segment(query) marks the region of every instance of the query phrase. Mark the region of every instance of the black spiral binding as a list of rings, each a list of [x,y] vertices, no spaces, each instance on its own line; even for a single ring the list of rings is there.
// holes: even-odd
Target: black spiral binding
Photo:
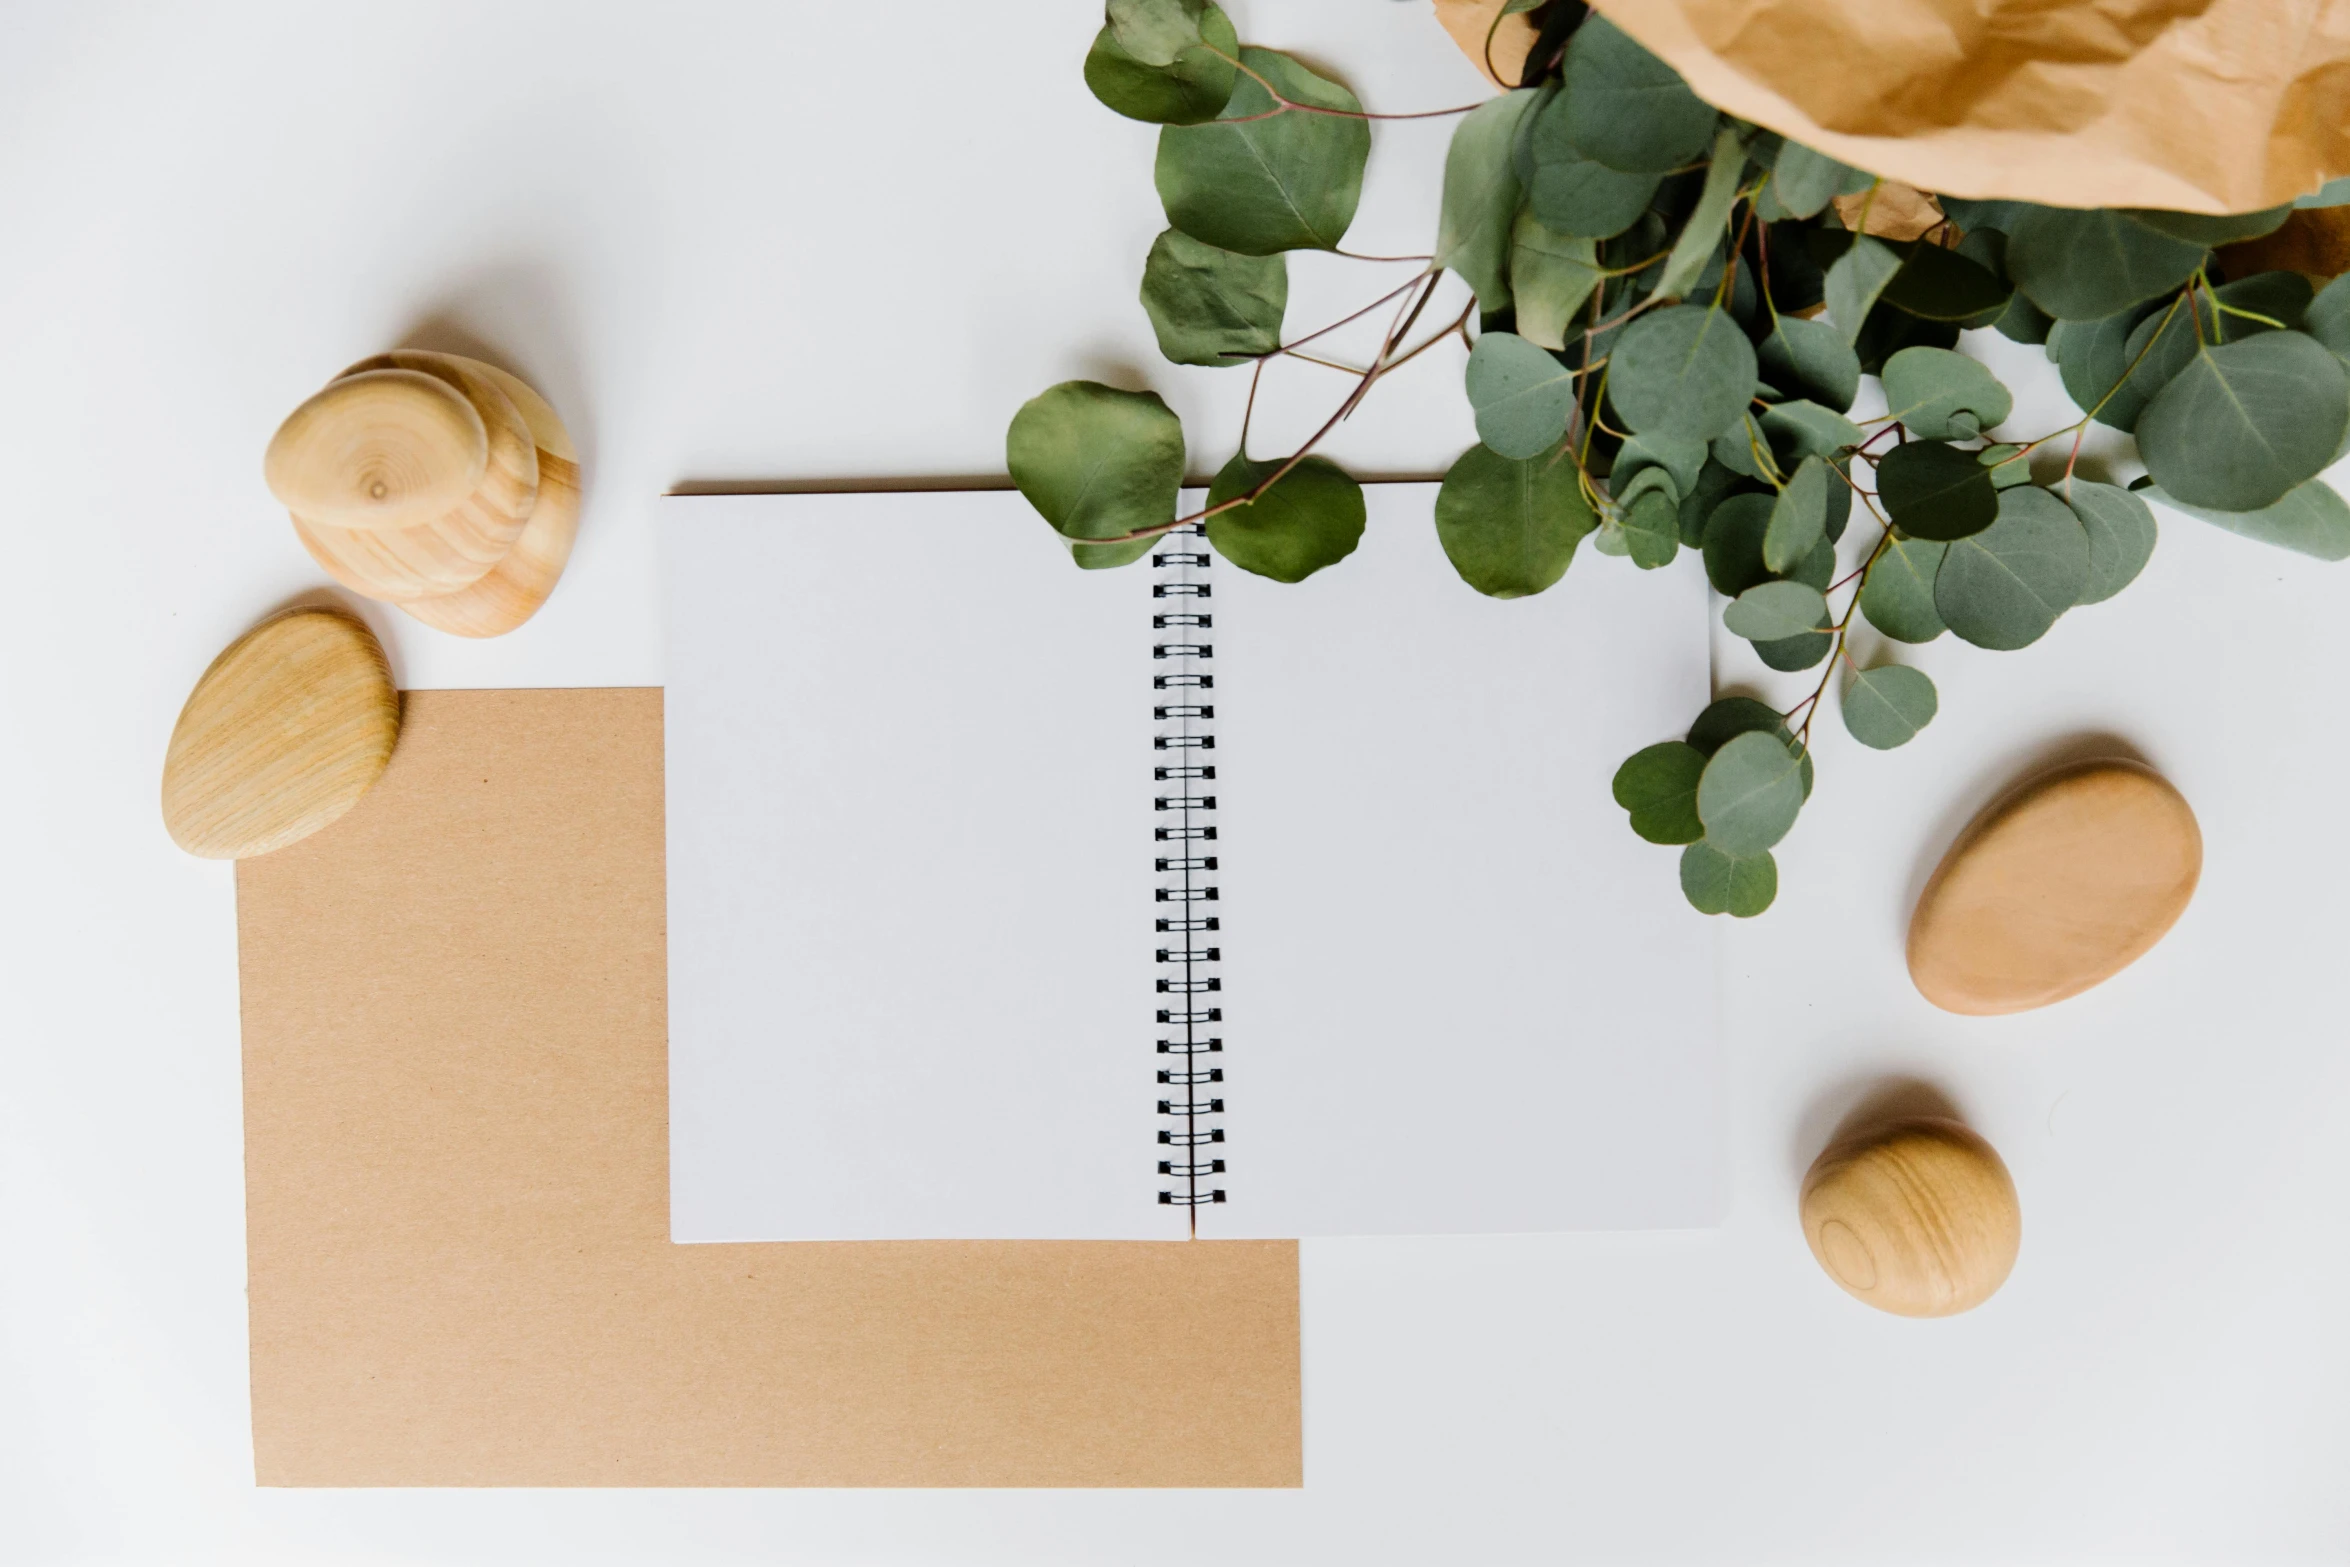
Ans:
[[[1159,1055],[1172,1061],[1158,1071],[1159,1144],[1171,1154],[1157,1163],[1160,1175],[1173,1180],[1159,1192],[1160,1203],[1191,1209],[1195,1233],[1199,1206],[1225,1202],[1225,1159],[1203,1151],[1224,1145],[1223,1098],[1212,1091],[1224,1081],[1223,1068],[1209,1061],[1223,1052],[1217,913],[1213,676],[1210,558],[1203,530],[1196,524],[1167,533],[1153,553],[1154,688],[1156,809],[1157,931]]]

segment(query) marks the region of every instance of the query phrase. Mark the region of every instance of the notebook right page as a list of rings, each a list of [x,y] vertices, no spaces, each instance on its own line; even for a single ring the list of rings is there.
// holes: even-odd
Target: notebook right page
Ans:
[[[1539,597],[1497,602],[1463,585],[1443,555],[1431,521],[1435,485],[1374,485],[1357,553],[1295,586],[1214,563],[1214,580],[1226,1202],[1200,1212],[1202,1236],[1303,1236],[1695,1227],[1717,1223],[1722,1201],[1714,925],[1681,898],[1676,852],[1636,839],[1609,793],[1614,769],[1637,748],[1681,735],[1710,695],[1706,586],[1694,557],[1651,573],[1583,547],[1564,580]]]

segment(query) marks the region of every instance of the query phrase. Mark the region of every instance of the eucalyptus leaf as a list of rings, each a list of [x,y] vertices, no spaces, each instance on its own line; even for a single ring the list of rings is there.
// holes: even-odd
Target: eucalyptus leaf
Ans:
[[[1800,758],[1802,796],[1808,800],[1813,784],[1813,765],[1807,752],[1800,748],[1780,713],[1749,697],[1720,697],[1703,710],[1686,735],[1687,742],[1710,758],[1729,740],[1743,733],[1760,732],[1774,736],[1790,753]]]
[[[1784,573],[1805,559],[1825,537],[1830,485],[1842,486],[1823,459],[1814,455],[1803,460],[1775,501],[1762,546],[1765,563],[1772,571]]]
[[[2177,289],[2202,265],[2208,242],[2178,236],[2143,221],[2141,215],[2110,209],[2083,210],[2030,206],[2005,226],[2010,238],[2005,261],[2014,284],[2051,317],[2060,321],[2099,320]]]
[[[1859,611],[1880,633],[1895,640],[1914,644],[1930,642],[1948,629],[1934,603],[1934,582],[1949,546],[1939,541],[1894,538],[1888,541],[1870,566],[1859,597]]]
[[[2302,328],[2338,357],[2350,362],[2350,273],[2345,273],[2321,289],[2304,311]]]
[[[1758,419],[1773,455],[1789,470],[1807,456],[1818,456],[1835,461],[1865,440],[1864,433],[1846,417],[1809,400],[1797,399],[1768,406]]]
[[[1705,831],[1704,840],[1724,854],[1739,858],[1761,853],[1776,845],[1792,827],[1804,799],[1800,760],[1775,735],[1749,731],[1726,740],[1708,759],[1697,790],[1697,810]]]
[[[1935,441],[1909,441],[1887,452],[1878,467],[1878,492],[1896,527],[1912,538],[1945,541],[1964,539],[1993,527],[2002,506],[1990,472],[1971,453]]]
[[[1864,374],[1881,375],[1885,362],[1905,348],[1921,346],[1950,349],[1958,343],[1962,329],[1957,323],[1925,320],[1881,302],[1870,313],[1853,345]]]
[[[1738,491],[1748,482],[1709,457],[1699,471],[1693,486],[1685,490],[1679,510],[1679,532],[1683,547],[1703,549],[1712,512],[1726,499]]]
[[[1366,512],[1361,485],[1331,460],[1308,455],[1255,501],[1208,517],[1205,526],[1209,542],[1224,558],[1242,569],[1286,583],[1296,583],[1351,554],[1361,540]],[[1217,475],[1210,487],[1207,504],[1212,508],[1247,493],[1271,478],[1284,466],[1280,460],[1253,461],[1237,454]]]
[[[1757,366],[1753,348],[1728,313],[1690,303],[1653,312],[1630,324],[1611,352],[1608,375],[1608,396],[1632,431],[1685,439],[1709,440],[1735,425],[1751,397]]]
[[[1625,440],[1616,455],[1610,475],[1611,481],[1628,479],[1642,468],[1659,467],[1669,473],[1676,493],[1684,497],[1696,486],[1708,457],[1706,443],[1653,435],[1635,435]]]
[[[1696,160],[1708,144],[1718,117],[1716,111],[1693,93],[1677,72],[1601,15],[1592,15],[1575,30],[1565,55],[1563,96],[1573,141],[1586,155],[1616,170],[1659,175]]]
[[[1860,742],[1874,749],[1889,750],[1905,744],[1932,721],[1938,709],[1938,697],[1932,681],[1918,670],[1898,665],[1883,665],[1857,673],[1846,688],[1841,711],[1847,730]]]
[[[1734,131],[1726,128],[1716,135],[1703,186],[1656,284],[1655,294],[1670,297],[1684,296],[1712,256],[1727,242],[1726,225],[1739,191],[1740,179],[1746,165],[1745,150]],[[1717,278],[1722,268],[1713,269]]]
[[[2201,350],[2150,402],[2136,424],[2140,450],[2151,477],[2167,494],[2184,503],[2229,512],[2254,512],[2272,505],[2331,463],[2350,427],[2350,373],[2316,339],[2299,332],[2275,331]]]
[[[2004,309],[2014,290],[1989,268],[1963,254],[1922,240],[1910,244],[1901,266],[1885,286],[1880,297],[1886,303],[1922,319],[1966,323]]]
[[[2165,308],[2157,303],[2140,303],[2106,317],[2088,321],[2058,321],[2046,338],[2048,353],[2056,361],[2067,395],[2086,413],[2105,421],[2108,414],[2129,417],[2134,425],[2137,407],[2114,408],[2112,403],[2124,397],[2120,389],[2133,363],[2127,346],[2140,325]]]
[[[2121,215],[2174,239],[2206,247],[2224,245],[2262,236],[2276,230],[2294,210],[2290,204],[2249,213],[2212,215],[2157,209],[2121,209]]]
[[[1549,95],[1532,117],[1529,130],[1519,143],[1526,151],[1526,167],[1521,171],[1531,211],[1547,229],[1602,240],[1625,232],[1646,213],[1662,179],[1657,173],[1626,173],[1592,159],[1575,144],[1565,96]]]
[[[1611,782],[1614,800],[1629,813],[1632,830],[1647,842],[1672,845],[1694,843],[1705,832],[1696,812],[1696,791],[1707,762],[1706,754],[1683,742],[1666,742],[1638,751],[1620,766]]]
[[[2077,602],[2084,605],[2109,600],[2135,579],[2150,558],[2157,541],[2157,523],[2150,509],[2139,496],[2118,486],[2075,478],[2068,483],[2065,499],[2088,535],[2090,546],[2088,573]]]
[[[1785,396],[1813,401],[1841,412],[1848,412],[1857,393],[1861,366],[1851,347],[1835,328],[1823,322],[1780,313],[1772,318],[1772,329],[1757,347],[1759,373]]]
[[[2182,503],[2155,487],[2142,492],[2146,496],[2196,518],[2248,538],[2327,561],[2350,559],[2350,504],[2324,479],[2312,479],[2298,486],[2270,507],[2246,513],[2234,513]]]
[[[1732,495],[1718,503],[1707,520],[1702,550],[1709,582],[1725,596],[1735,598],[1773,576],[1763,558],[1763,543],[1776,502],[1774,495],[1760,491]],[[1833,576],[1834,549],[1824,538],[1786,577],[1824,592]]]
[[[1904,348],[1885,363],[1882,376],[1890,417],[1901,422],[1910,435],[1932,440],[1974,437],[2009,418],[2014,403],[2008,390],[1984,364],[1954,351],[1925,347]],[[1963,414],[1970,421],[1962,428],[1953,418]]]
[[[1434,265],[1454,271],[1469,285],[1486,314],[1509,307],[1511,300],[1509,261],[1512,227],[1522,193],[1509,153],[1521,119],[1539,95],[1522,89],[1487,101],[1463,118],[1456,127],[1447,152]]]
[[[1709,441],[1709,451],[1713,459],[1740,476],[1757,481],[1778,482],[1778,476],[1768,471],[1771,447],[1752,415],[1742,415],[1729,430]]]
[[[1343,114],[1281,112],[1259,81],[1243,75],[1216,121],[1195,125],[1168,125],[1160,134],[1154,180],[1170,223],[1195,238],[1223,249],[1256,256],[1300,248],[1336,249],[1355,215],[1371,139],[1355,95],[1276,51],[1244,46],[1238,58],[1294,102],[1347,112]]]
[[[1683,852],[1678,873],[1685,898],[1697,911],[1710,915],[1728,914],[1736,918],[1750,918],[1765,912],[1775,899],[1777,875],[1774,857],[1767,852],[1745,857],[1731,857],[1703,840],[1689,845]]]
[[[1578,543],[1593,529],[1597,520],[1577,481],[1577,471],[1571,463],[1506,458],[1481,445],[1467,450],[1448,470],[1433,507],[1439,544],[1463,581],[1480,592],[1503,600],[1540,593],[1558,581],[1570,565]]]
[[[2350,204],[2350,176],[2332,179],[2315,191],[2296,199],[2294,208],[2305,209],[2320,208]]]
[[[1219,7],[1206,5],[1200,27],[1205,43],[1182,50],[1167,64],[1154,66],[1136,58],[1119,43],[1113,28],[1102,28],[1083,66],[1084,81],[1100,102],[1125,117],[1150,123],[1188,125],[1214,120],[1228,102],[1240,76],[1232,62],[1240,47],[1231,24]]]
[[[1903,262],[1898,252],[1871,236],[1855,236],[1847,249],[1827,268],[1824,287],[1828,318],[1847,343],[1856,345],[1873,306]]]
[[[1204,0],[1106,0],[1107,24],[1124,50],[1142,64],[1166,67],[1185,50],[1203,44]]]
[[[2097,420],[2115,428],[2133,431],[2145,407],[2194,357],[2202,342],[2219,334],[2208,299],[2199,299],[2192,316],[2186,307],[2186,296],[2182,294],[2166,305],[2159,305],[2134,327],[2122,350],[2126,371],[2096,413]]]
[[[1795,637],[1757,641],[1752,644],[1754,652],[1769,668],[1785,673],[1815,667],[1828,656],[1835,640],[1830,632],[1819,631],[1804,633]]]
[[[2079,597],[2087,581],[2090,551],[2088,535],[2071,510],[2046,490],[2025,486],[2000,492],[1997,521],[1991,528],[1951,543],[1935,578],[1935,606],[1948,627],[1963,640],[1989,649],[2012,650],[2038,640]]]
[[[1209,246],[1176,229],[1168,229],[1152,244],[1143,273],[1140,298],[1164,356],[1173,363],[1212,366],[1235,365],[1278,349],[1287,298],[1287,268],[1284,256],[1248,257]]]
[[[1603,280],[1596,258],[1596,242],[1590,238],[1560,234],[1544,227],[1529,208],[1516,214],[1508,263],[1517,334],[1547,350],[1563,350],[1570,335],[1578,335],[1584,328],[1585,307]]]
[[[1792,638],[1827,627],[1829,614],[1824,596],[1816,589],[1795,581],[1767,581],[1746,590],[1724,610],[1724,624],[1732,633],[1754,642]]]
[[[2217,319],[2221,340],[2230,341],[2269,330],[2306,330],[2306,314],[2314,299],[2311,281],[2298,271],[2273,270],[2247,276],[2219,286],[2213,293],[2219,306]]]
[[[1793,142],[1785,142],[1777,155],[1769,188],[1787,214],[1797,218],[1809,218],[1821,211],[1838,193],[1846,177],[1853,172],[1835,159]]]
[[[1994,487],[2000,489],[2031,482],[2028,451],[2024,447],[2009,444],[1987,446],[1975,454],[1977,462],[1991,471]]]
[[[2038,345],[2047,343],[2054,321],[2018,289],[2011,296],[2005,309],[1992,324],[2002,336],[2019,343]]]
[[[1496,331],[1480,335],[1468,359],[1463,379],[1481,441],[1500,455],[1514,459],[1535,458],[1560,442],[1576,402],[1573,375],[1556,357],[1516,334]]]
[[[1635,474],[1619,498],[1622,508],[1621,524],[1629,558],[1641,569],[1652,570],[1671,563],[1679,548],[1678,507],[1680,495],[1667,470],[1651,467]]]
[[[1088,545],[1077,541],[1113,537],[1171,521],[1183,475],[1185,448],[1181,423],[1155,393],[1126,391],[1089,381],[1069,381],[1050,388],[1023,405],[1007,432],[1007,468],[1024,497],[1071,545],[1078,566],[1092,569],[1126,564],[1150,550],[1152,539],[1109,545]]]

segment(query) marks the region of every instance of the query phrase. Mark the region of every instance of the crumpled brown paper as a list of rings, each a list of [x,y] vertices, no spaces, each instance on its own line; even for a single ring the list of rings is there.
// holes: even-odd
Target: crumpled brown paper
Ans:
[[[1864,169],[1952,195],[2076,206],[2147,206],[2206,212],[2246,211],[2283,203],[2350,171],[2350,0],[1600,0],[1597,9],[1676,68],[1708,102]],[[1501,0],[1437,0],[1449,30],[1481,39]]]

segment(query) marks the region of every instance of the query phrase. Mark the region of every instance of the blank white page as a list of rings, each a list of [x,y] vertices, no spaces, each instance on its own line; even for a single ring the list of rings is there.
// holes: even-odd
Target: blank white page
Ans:
[[[1539,596],[1497,602],[1459,582],[1432,529],[1433,485],[1370,486],[1367,532],[1354,556],[1290,586],[1215,564],[1218,772],[1227,1202],[1202,1213],[1201,1234],[1279,1236],[1711,1226],[1721,1209],[1714,923],[1689,908],[1678,891],[1677,852],[1638,841],[1609,793],[1613,771],[1637,748],[1680,735],[1710,695],[1706,587],[1694,557],[1653,573],[1582,548],[1562,582]]]

